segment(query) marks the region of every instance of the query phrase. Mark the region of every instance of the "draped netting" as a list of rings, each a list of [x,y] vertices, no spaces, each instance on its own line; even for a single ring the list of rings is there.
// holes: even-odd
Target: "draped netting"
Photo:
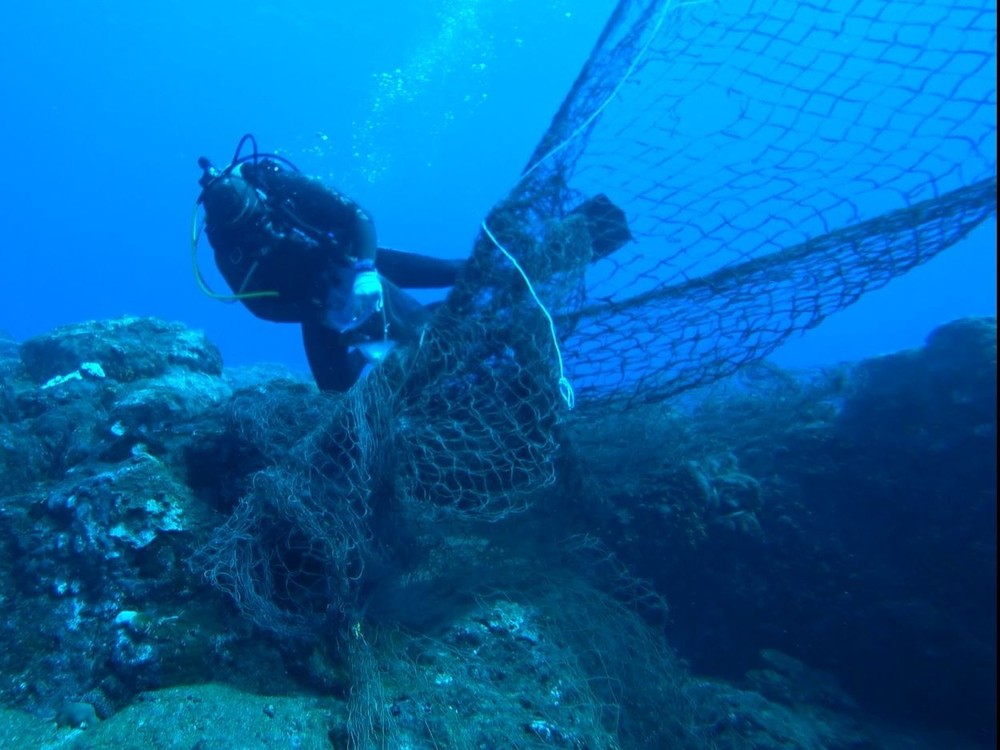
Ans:
[[[682,3],[659,0],[622,0],[517,184],[486,219],[465,272],[415,347],[400,347],[346,395],[317,403],[315,394],[293,390],[235,400],[232,420],[271,461],[198,559],[207,576],[261,626],[283,633],[307,633],[338,611],[353,617],[368,562],[398,534],[446,519],[456,522],[496,521],[526,509],[556,479],[572,382],[581,412],[661,401],[716,380],[765,357],[792,334],[812,326],[954,244],[996,212],[996,14],[990,0],[741,1]]]
[[[624,210],[633,241],[573,272],[548,280],[544,298],[558,321],[567,373],[583,403],[657,401],[730,374],[770,353],[792,334],[810,327],[955,243],[996,211],[996,21],[992,2],[801,2],[797,1],[672,3],[635,0],[620,3],[597,46],[536,151],[525,176],[489,220],[498,238],[525,265],[549,263],[551,225],[589,197],[601,193]],[[588,248],[572,247],[570,256],[586,256]]]

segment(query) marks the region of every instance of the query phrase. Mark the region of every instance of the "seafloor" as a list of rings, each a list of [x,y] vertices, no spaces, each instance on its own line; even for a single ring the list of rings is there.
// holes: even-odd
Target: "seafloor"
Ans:
[[[995,742],[996,652],[996,320],[962,319],[931,332],[925,347],[816,372],[791,373],[761,364],[712,389],[632,412],[578,409],[562,424],[557,480],[520,513],[494,523],[461,523],[411,507],[395,515],[390,501],[373,521],[369,560],[338,589],[313,566],[319,554],[295,534],[296,494],[265,498],[261,487],[333,401],[293,374],[271,367],[226,371],[216,348],[197,332],[160,320],[129,318],[70,326],[23,343],[0,340],[0,748],[413,748],[689,748],[830,749],[990,747]],[[265,501],[280,524],[236,528],[234,508]],[[249,601],[261,589],[224,579],[227,569],[267,578],[272,601]],[[338,607],[326,613],[316,603],[336,588]],[[258,553],[245,567],[219,554]]]

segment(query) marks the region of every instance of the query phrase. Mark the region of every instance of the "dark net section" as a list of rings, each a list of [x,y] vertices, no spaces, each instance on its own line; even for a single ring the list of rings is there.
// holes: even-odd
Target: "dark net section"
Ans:
[[[284,638],[309,638],[354,613],[357,591],[374,548],[372,520],[379,497],[374,471],[385,466],[379,446],[384,440],[376,432],[386,416],[377,409],[367,415],[357,411],[357,399],[333,399],[305,390],[273,388],[269,394],[254,390],[235,397],[230,406],[229,420],[246,445],[261,453],[267,467],[252,474],[246,490],[228,519],[198,551],[192,563],[210,583],[231,597],[241,612],[257,625]]]
[[[525,265],[557,320],[569,377],[583,402],[659,400],[723,376],[768,354],[792,333],[806,329],[954,243],[995,212],[995,10],[990,2],[724,2],[674,3],[645,1],[622,2],[518,185],[489,221],[500,243]],[[633,241],[608,253],[595,239],[585,272],[551,275],[552,260],[534,257],[552,250],[553,223],[598,193],[624,211]]]

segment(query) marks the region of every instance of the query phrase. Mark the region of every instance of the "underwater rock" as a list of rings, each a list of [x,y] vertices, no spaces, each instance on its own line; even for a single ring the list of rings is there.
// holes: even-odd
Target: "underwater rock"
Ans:
[[[20,353],[20,345],[4,331],[0,331],[0,387],[9,387],[8,382],[15,377],[21,368]]]
[[[88,703],[68,701],[60,707],[55,717],[57,726],[78,729],[86,729],[96,726],[99,722],[94,706]]]
[[[57,725],[14,710],[0,710],[0,748],[12,750],[33,750],[37,748],[64,748],[68,750],[148,750],[152,748],[177,748],[181,750],[208,750],[288,748],[299,750],[331,750],[329,726],[341,717],[339,707],[334,701],[309,695],[286,696],[257,695],[220,684],[202,684],[148,691],[135,702],[83,731],[69,728],[72,724]]]
[[[995,576],[989,566],[995,427],[995,352],[983,323],[954,325],[935,333],[925,349],[855,366],[846,376],[775,378],[767,390],[745,391],[698,412],[643,410],[620,435],[624,419],[588,417],[581,463],[562,473],[564,496],[504,524],[448,526],[413,502],[371,525],[387,555],[394,544],[399,558],[366,560],[363,609],[323,618],[324,646],[277,639],[252,628],[191,564],[199,550],[261,482],[260,469],[282,465],[312,433],[321,436],[333,401],[286,373],[262,369],[221,375],[200,335],[130,319],[35,339],[5,371],[6,411],[0,411],[0,599],[1,700],[49,717],[68,699],[89,703],[104,717],[134,709],[141,691],[220,678],[276,693],[309,687],[384,708],[382,715],[352,714],[385,722],[399,739],[450,736],[461,746],[610,746],[619,739],[599,717],[628,714],[619,731],[654,738],[652,746],[738,747],[750,736],[761,746],[867,748],[869,740],[842,715],[856,710],[838,683],[866,706],[908,675],[909,694],[890,696],[901,704],[923,706],[932,700],[967,723],[983,714],[991,621],[980,605]],[[574,533],[599,535],[614,574],[599,578],[621,601],[581,583],[587,566],[538,554]],[[667,636],[696,667],[755,689],[693,679],[638,614],[649,615],[662,596],[671,602]],[[300,534],[275,541],[289,559],[274,566],[293,610],[308,593],[290,571],[312,580]],[[127,345],[147,325],[153,330],[138,370],[123,371],[112,355],[116,331]],[[330,739],[360,736],[341,714],[326,723]],[[261,708],[267,721],[282,717],[282,704],[273,698]],[[558,570],[572,570],[575,578],[549,585]],[[86,734],[97,743],[112,720]],[[273,517],[252,528],[274,533]],[[523,560],[505,550],[515,540]],[[917,434],[898,440],[902,425]]]
[[[746,676],[748,683],[758,692],[770,700],[792,706],[804,703],[849,712],[857,712],[858,705],[841,687],[832,675],[811,668],[799,660],[774,649],[762,649],[760,655],[765,667],[749,671]]]
[[[10,678],[0,686],[3,702],[50,715],[70,696],[108,713],[132,698],[137,690],[204,678],[210,671],[228,669],[235,654],[257,649],[261,665],[273,663],[273,644],[252,645],[246,631],[235,635],[225,603],[216,597],[197,598],[203,584],[189,563],[194,548],[219,524],[212,509],[190,486],[192,455],[229,429],[226,414],[234,390],[222,372],[217,350],[202,335],[176,324],[150,319],[126,318],[65,327],[20,345],[0,340],[0,381],[5,406],[0,406],[0,591],[4,615],[0,623],[0,673]],[[226,482],[227,471],[215,456],[216,484],[198,492],[215,492]],[[242,380],[264,389],[269,373],[263,370]]]
[[[96,363],[107,377],[118,382],[161,376],[173,367],[218,376],[222,371],[222,360],[217,348],[207,340],[201,332],[193,331],[182,324],[151,318],[122,317],[114,320],[92,321],[59,327],[50,333],[27,340],[21,347],[21,358],[30,377],[38,384],[78,371],[84,363]]]
[[[844,708],[846,693],[865,709],[904,719],[917,715],[940,728],[990,742],[995,720],[997,346],[995,318],[976,318],[951,322],[930,333],[925,346],[817,373],[786,373],[703,397],[681,418],[677,408],[650,409],[624,434],[615,430],[622,420],[587,425],[588,435],[577,439],[587,450],[580,462],[577,497],[566,497],[566,513],[592,512],[582,526],[603,529],[602,539],[637,577],[649,580],[670,605],[669,640],[697,671],[737,680],[749,671],[769,696],[785,695]],[[773,666],[759,670],[759,652],[783,652],[804,666],[797,676]],[[821,696],[798,677],[824,671],[844,688]],[[753,533],[734,524],[747,516],[753,510]],[[732,455],[728,465],[716,457]],[[592,505],[579,501],[584,491]]]
[[[812,750],[817,747],[826,750],[876,750],[879,746],[871,734],[853,719],[841,714],[801,702],[791,705],[775,702],[755,691],[739,689],[722,681],[696,679],[685,690],[692,714],[689,727],[693,747],[720,748],[752,748],[794,750]]]
[[[837,429],[851,439],[864,439],[886,445],[890,453],[898,453],[902,449],[940,455],[976,451],[977,445],[996,444],[997,370],[996,318],[970,318],[951,322],[933,330],[924,347],[878,357],[858,364],[853,370],[851,391]]]

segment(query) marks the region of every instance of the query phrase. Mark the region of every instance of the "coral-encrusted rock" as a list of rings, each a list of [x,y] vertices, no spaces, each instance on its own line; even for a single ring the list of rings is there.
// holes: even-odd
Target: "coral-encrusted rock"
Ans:
[[[858,364],[855,379],[857,385],[846,405],[840,428],[853,439],[879,442],[887,454],[897,454],[901,448],[927,452],[928,457],[954,454],[955,459],[965,462],[978,447],[996,442],[997,376],[996,318],[968,318],[951,322],[932,331],[925,346],[868,360]],[[978,453],[995,459],[995,448],[987,454]],[[927,456],[920,464],[927,466]]]
[[[222,373],[219,352],[202,335],[177,324],[151,319],[127,318],[65,327],[21,345],[0,336],[0,678],[0,701],[47,714],[68,700],[92,704],[102,716],[131,699],[137,690],[204,679],[207,670],[226,670],[233,654],[255,643],[231,632],[232,621],[219,598],[201,596],[201,577],[190,566],[191,555],[218,522],[204,496],[217,491],[238,496],[244,476],[221,462],[239,452],[236,446],[223,453],[218,446],[234,444],[226,416],[233,389]],[[252,663],[270,663],[266,645]],[[246,382],[266,391],[266,375]],[[195,490],[190,477],[199,474],[204,477]]]
[[[211,375],[221,375],[222,361],[218,349],[206,339],[201,332],[191,330],[182,324],[153,318],[122,317],[114,320],[92,321],[60,327],[50,333],[26,341],[21,348],[21,358],[30,377],[39,384],[79,371],[86,363],[96,363],[108,378],[122,382],[160,376],[174,367]]]

